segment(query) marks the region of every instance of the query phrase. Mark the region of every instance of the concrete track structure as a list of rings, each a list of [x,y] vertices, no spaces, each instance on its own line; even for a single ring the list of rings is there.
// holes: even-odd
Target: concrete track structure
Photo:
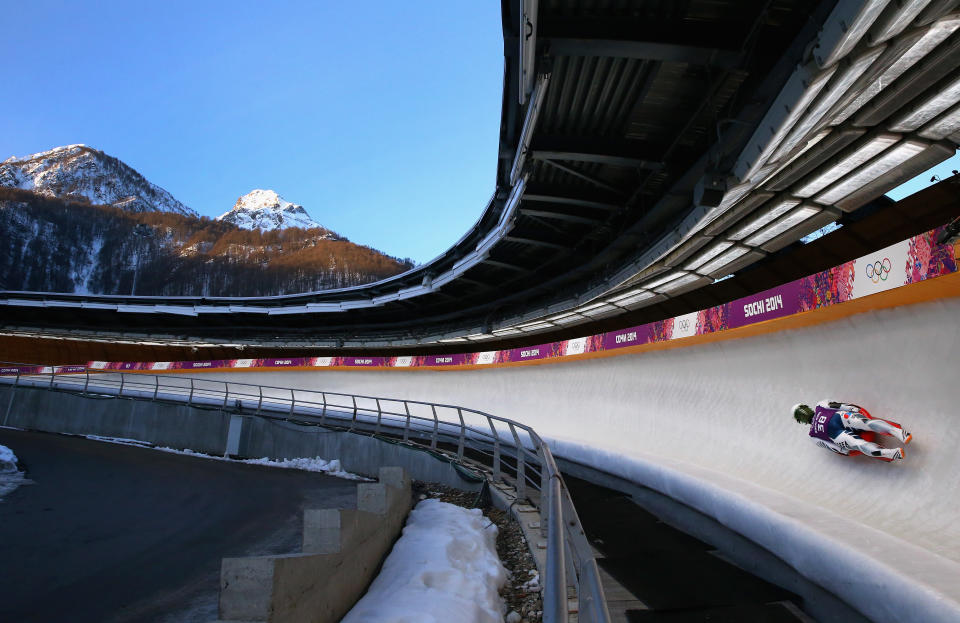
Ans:
[[[765,547],[875,620],[958,620],[960,607],[960,483],[956,478],[960,429],[957,425],[956,352],[960,344],[960,298],[949,299],[858,314],[826,324],[753,337],[661,351],[549,365],[464,371],[360,371],[209,373],[202,378],[439,401],[470,406],[527,423],[547,437],[559,454],[658,490],[713,517]],[[789,405],[827,398],[864,404],[874,415],[899,421],[915,434],[905,460],[891,465],[868,459],[836,456],[816,447],[789,414]]]

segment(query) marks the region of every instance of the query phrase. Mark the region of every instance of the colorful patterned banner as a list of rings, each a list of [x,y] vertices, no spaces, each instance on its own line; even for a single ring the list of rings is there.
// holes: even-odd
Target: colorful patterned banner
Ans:
[[[801,311],[800,304],[801,280],[797,280],[769,290],[747,297],[740,299],[729,304],[729,315],[726,328],[737,328],[751,324],[795,314]]]
[[[490,351],[444,355],[417,355],[386,357],[349,356],[336,357],[247,359],[182,362],[88,362],[88,367],[96,370],[147,371],[204,370],[250,368],[274,369],[293,368],[450,368],[539,361],[612,350],[720,332],[812,310],[881,292],[897,287],[957,272],[957,263],[952,245],[938,245],[936,239],[941,227],[852,261],[757,294],[711,308],[638,326],[585,337],[500,351]],[[13,366],[0,368],[0,375],[31,374],[50,374],[51,368]],[[63,366],[57,372],[83,372],[83,366]]]

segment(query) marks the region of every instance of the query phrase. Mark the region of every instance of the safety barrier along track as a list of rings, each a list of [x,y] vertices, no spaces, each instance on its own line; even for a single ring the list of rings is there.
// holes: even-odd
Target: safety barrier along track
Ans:
[[[121,373],[105,373],[70,367],[49,367],[47,374],[0,372],[0,384],[95,397],[113,397],[219,409],[271,419],[297,420],[311,424],[344,426],[350,431],[371,431],[376,435],[386,435],[436,451],[440,444],[456,448],[456,461],[463,463],[469,451],[470,461],[486,468],[495,483],[502,482],[516,487],[518,499],[528,498],[538,506],[546,529],[547,542],[544,593],[544,621],[551,623],[567,622],[567,578],[572,579],[579,597],[579,619],[591,623],[607,623],[609,617],[596,563],[569,494],[548,446],[528,425],[464,407],[427,402],[182,377]],[[13,401],[12,392],[2,423],[6,424]]]

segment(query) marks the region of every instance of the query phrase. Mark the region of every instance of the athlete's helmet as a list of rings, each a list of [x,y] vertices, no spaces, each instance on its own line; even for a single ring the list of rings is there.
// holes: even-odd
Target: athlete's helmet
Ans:
[[[797,404],[792,407],[792,413],[794,418],[798,423],[805,424],[811,424],[814,415],[814,411],[808,405],[802,404]]]

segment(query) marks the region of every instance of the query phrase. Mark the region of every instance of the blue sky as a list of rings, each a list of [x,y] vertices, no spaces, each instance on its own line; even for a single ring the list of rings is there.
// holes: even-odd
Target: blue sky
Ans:
[[[272,188],[287,200],[304,205],[314,219],[357,242],[424,263],[457,241],[480,215],[494,189],[502,84],[502,39],[499,3],[487,1],[251,2],[17,2],[0,28],[0,53],[5,60],[4,97],[0,98],[0,159],[82,142],[123,160],[202,215],[215,216],[231,208],[237,198],[255,188]],[[891,194],[897,198],[929,185],[929,173]],[[938,169],[941,178],[960,166],[956,156]]]
[[[4,97],[0,98],[0,159],[82,142],[119,158],[202,214],[215,216],[231,208],[237,198],[255,188],[272,188],[287,200],[303,205],[316,220],[357,242],[423,263],[445,250],[477,220],[494,189],[501,101],[503,50],[499,2],[454,1],[381,2],[162,2],[16,2],[0,27],[0,53],[5,60]]]
[[[887,195],[896,201],[920,191],[936,182],[937,180],[931,181],[932,176],[936,176],[938,180],[942,180],[953,175],[953,171],[960,170],[960,155],[955,154],[951,158],[933,167],[926,172],[919,175],[887,193]]]

